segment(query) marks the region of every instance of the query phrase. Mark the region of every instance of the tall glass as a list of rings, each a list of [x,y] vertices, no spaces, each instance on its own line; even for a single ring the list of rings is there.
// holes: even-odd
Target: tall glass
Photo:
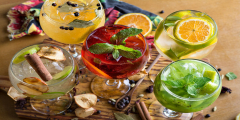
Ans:
[[[80,59],[81,57],[80,53],[76,49],[75,44],[83,43],[83,42],[91,32],[100,26],[104,26],[105,20],[104,10],[99,0],[46,0],[43,5],[41,9],[40,18],[40,23],[42,28],[47,35],[53,39],[57,41],[62,43],[69,44],[69,52],[71,53],[74,58],[76,58]]]
[[[89,47],[97,43],[107,43],[111,44],[110,39],[113,35],[124,29],[129,28],[129,27],[121,25],[110,25],[108,26],[104,26],[97,29],[90,34],[86,40],[83,45],[82,52],[81,51],[83,62],[90,71],[95,74],[99,76],[99,77],[94,78],[91,84],[91,89],[93,93],[100,97],[105,98],[112,98],[114,99],[119,97],[129,91],[130,86],[128,78],[127,80],[126,78],[135,74],[142,70],[146,63],[147,63],[149,56],[149,52],[147,43],[143,35],[141,34],[137,34],[139,35],[129,37],[125,40],[126,44],[123,46],[128,47],[137,50],[139,50],[142,54],[139,58],[135,59],[131,59],[121,56],[116,59],[113,58],[113,54],[109,53],[105,54],[94,54],[89,51]]]
[[[200,60],[194,59],[183,59],[172,63],[165,67],[158,75],[155,80],[154,85],[154,93],[157,99],[164,107],[161,107],[161,108],[160,112],[165,116],[171,118],[178,118],[182,116],[182,112],[184,114],[192,114],[192,112],[195,112],[200,111],[212,104],[218,97],[221,91],[222,84],[221,80],[220,75],[216,69],[213,66],[206,62]],[[196,85],[199,79],[195,79],[197,80],[192,83],[186,81],[191,81],[198,77],[206,77],[210,79],[212,81],[207,82],[203,87],[197,88],[195,85],[196,91],[195,95],[187,88],[183,88],[190,84]],[[185,81],[184,87],[175,87],[177,86],[173,84],[171,85],[168,83],[171,81],[181,81],[181,80]],[[185,76],[189,75],[191,73],[192,77],[191,79],[185,79]]]
[[[78,70],[71,55],[65,50],[56,46],[48,44],[35,44],[37,45],[32,45],[25,48],[16,53],[12,59],[8,69],[9,75],[10,80],[15,89],[27,96],[31,98],[30,102],[33,109],[42,114],[49,115],[53,115],[61,113],[71,106],[72,100],[72,95],[68,92],[73,89],[73,88],[78,82]],[[53,61],[48,59],[40,58],[46,68],[53,77],[53,79],[45,82],[41,80],[41,78],[35,71],[31,65],[25,60],[23,56],[28,53],[34,53],[32,52],[44,46],[53,46],[61,49],[63,53],[67,60],[61,61]],[[67,69],[67,71],[64,70]]]
[[[180,10],[182,11],[177,11],[173,13],[166,17],[166,19],[161,22],[158,27],[156,31],[154,40],[154,44],[159,53],[164,57],[170,60],[176,61],[176,60],[189,58],[200,59],[201,59],[207,56],[214,48],[217,42],[217,38],[218,30],[217,25],[213,19],[205,13],[199,11],[191,10]],[[200,21],[204,24],[202,24],[197,27],[192,26],[194,25],[198,25],[200,23],[194,21],[196,20]],[[205,29],[206,27],[210,28],[204,33],[200,32]],[[179,30],[180,29],[186,29],[179,32],[181,34],[177,34]],[[205,37],[200,37],[200,35],[206,35],[206,39]],[[182,24],[186,24],[185,26],[179,27]],[[192,21],[188,23],[185,22],[188,21]]]

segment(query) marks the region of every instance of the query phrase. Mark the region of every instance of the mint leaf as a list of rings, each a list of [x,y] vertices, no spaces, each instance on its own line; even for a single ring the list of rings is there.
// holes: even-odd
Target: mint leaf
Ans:
[[[183,80],[167,80],[163,82],[165,83],[165,84],[173,87],[174,88],[183,88],[185,84],[185,81]]]
[[[189,94],[195,96],[197,94],[197,90],[194,85],[188,85],[186,88],[186,89],[188,93]]]
[[[89,49],[88,49],[91,53],[96,54],[97,54],[112,53],[114,50],[114,45],[106,43],[97,43],[89,47]]]
[[[186,79],[187,84],[191,84],[192,83],[194,79],[192,74],[189,74],[185,76],[184,79],[185,81]]]
[[[119,51],[116,49],[115,49],[112,54],[114,59],[117,59],[119,56]]]
[[[237,76],[232,72],[230,72],[226,74],[226,77],[229,79],[227,80],[232,80],[237,78]]]
[[[207,83],[210,81],[211,81],[211,79],[206,77],[198,77],[194,78],[194,84],[195,82],[194,86],[197,88],[201,88]]]
[[[124,29],[120,31],[116,34],[113,35],[110,39],[110,43],[115,44],[125,44],[125,41],[128,37],[137,35],[141,33],[142,31],[142,29],[132,28],[126,28],[128,29]]]
[[[166,20],[173,21],[181,20],[183,19],[177,16],[170,16],[166,18],[168,19]]]
[[[114,45],[114,49],[117,49],[118,50],[120,55],[127,58],[131,59],[135,59],[141,57],[142,55],[142,53],[140,51],[132,49],[133,48],[129,48],[122,45]]]

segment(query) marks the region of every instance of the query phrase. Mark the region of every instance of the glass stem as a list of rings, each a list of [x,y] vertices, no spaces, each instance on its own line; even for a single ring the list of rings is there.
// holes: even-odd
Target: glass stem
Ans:
[[[74,58],[78,56],[78,53],[76,52],[76,48],[75,44],[69,44],[69,51],[72,55]]]
[[[176,117],[180,117],[182,113],[171,110],[165,107],[163,111],[163,114],[167,117],[173,118]]]
[[[118,82],[114,79],[109,79],[107,80],[106,81],[106,85],[111,86],[115,86]]]

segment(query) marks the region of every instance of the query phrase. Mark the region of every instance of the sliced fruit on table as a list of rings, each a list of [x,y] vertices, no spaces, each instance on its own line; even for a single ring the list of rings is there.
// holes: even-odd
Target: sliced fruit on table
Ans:
[[[12,86],[11,86],[8,91],[7,95],[11,97],[12,99],[16,101],[20,99],[22,99],[28,97],[24,95],[18,91]]]
[[[37,46],[33,46],[33,48],[30,48],[32,49],[26,48],[24,49],[30,49],[28,50],[26,52],[23,48],[22,52],[23,51],[25,52],[19,53],[20,55],[16,57],[13,61],[14,64],[16,64],[20,63],[25,60],[24,56],[27,54],[32,54],[38,52],[39,49],[41,49]]]
[[[28,78],[24,78],[23,80],[25,83],[29,83],[25,85],[29,87],[37,90],[44,93],[48,91],[49,89],[48,85],[42,80],[38,78],[34,77],[26,77]],[[28,85],[29,84],[31,85]]]
[[[70,73],[73,67],[71,66],[67,66],[63,69],[64,70],[58,73],[53,76],[53,79],[58,80],[62,79],[68,76]]]
[[[97,101],[97,96],[91,93],[86,93],[88,94],[82,94],[74,96],[75,101],[78,106],[82,108],[86,108],[84,109],[89,108],[93,106],[96,105]]]
[[[41,47],[40,51],[37,52],[37,54],[41,57],[56,61],[62,61],[66,60],[66,59],[61,49],[58,48],[54,46],[44,46],[42,47]]]
[[[75,115],[80,118],[84,118],[94,114],[96,110],[95,109],[91,107],[92,108],[83,109],[85,108],[79,108],[75,109]]]
[[[142,34],[145,36],[147,36],[152,30],[152,22],[146,15],[139,13],[128,13],[130,14],[126,14],[117,19],[114,24],[126,25],[127,26],[136,28],[141,29],[143,30]]]

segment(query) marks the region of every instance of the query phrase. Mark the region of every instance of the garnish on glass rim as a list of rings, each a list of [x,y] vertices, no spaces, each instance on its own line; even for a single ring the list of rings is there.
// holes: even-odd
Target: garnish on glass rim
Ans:
[[[112,44],[106,43],[97,43],[89,47],[89,51],[94,54],[101,54],[112,53],[113,57],[113,58],[117,60],[120,57],[118,56],[122,56],[130,59],[134,59],[138,58],[142,56],[142,54],[139,50],[135,50],[132,48],[131,48],[124,46],[125,45],[126,44],[125,41],[128,37],[137,35],[141,33],[142,31],[141,29],[133,28],[129,28],[122,30],[115,34],[110,38],[110,41]],[[113,45],[113,44],[120,44],[118,45]],[[122,44],[124,44],[124,45],[121,45]]]
[[[207,83],[210,81],[211,81],[211,79],[206,77],[196,77],[194,78],[192,74],[190,74],[186,75],[183,79],[175,80],[163,80],[166,85],[169,85],[175,88],[184,88],[187,92],[189,94],[195,96],[197,93],[197,89],[201,88]]]

